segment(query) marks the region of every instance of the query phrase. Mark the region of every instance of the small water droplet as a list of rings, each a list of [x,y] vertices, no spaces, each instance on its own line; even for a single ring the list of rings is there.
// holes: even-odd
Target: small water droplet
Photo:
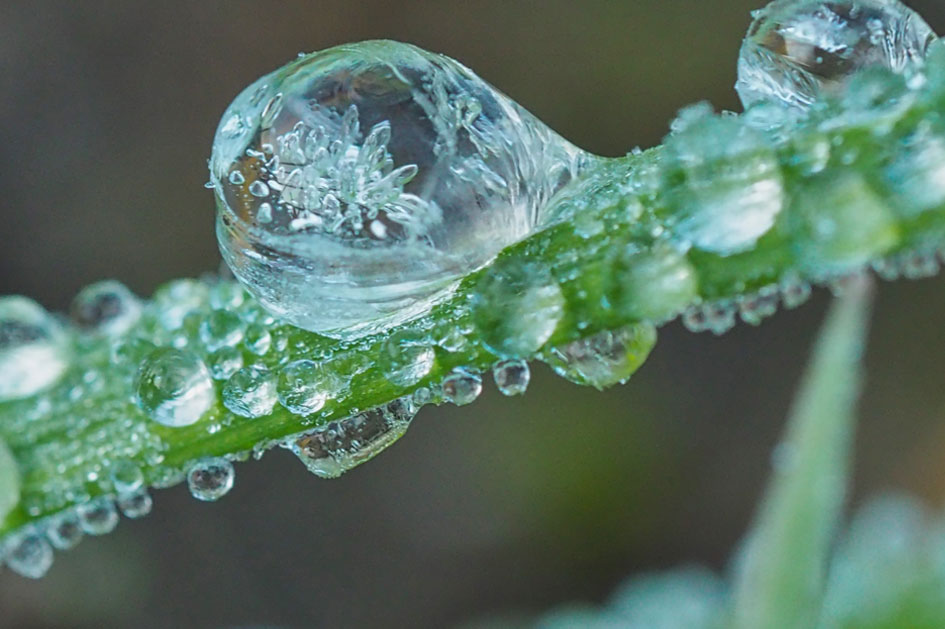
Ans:
[[[592,386],[600,390],[616,384],[625,382],[645,362],[656,342],[657,336],[656,328],[652,324],[644,323],[624,327],[614,331],[605,331],[549,350],[542,358],[559,375],[576,384]]]
[[[247,328],[244,339],[244,344],[249,351],[258,356],[262,356],[267,354],[272,344],[272,337],[267,327],[261,324],[253,324]]]
[[[454,289],[460,277],[488,263],[499,251],[543,226],[545,202],[590,159],[459,63],[405,44],[377,41],[348,45],[304,56],[245,89],[224,115],[214,143],[210,177],[217,183],[218,237],[223,255],[235,274],[273,314],[303,328],[338,338],[353,338],[379,332],[425,312]],[[259,122],[236,139],[228,132],[230,119],[236,114]],[[249,188],[223,185],[232,172],[241,172]]]
[[[68,550],[73,548],[81,541],[84,536],[84,531],[77,515],[74,510],[69,509],[51,517],[48,521],[46,529],[46,535],[50,542],[56,549],[63,550]]]
[[[209,355],[207,361],[210,372],[214,380],[227,380],[243,367],[243,354],[236,347],[224,347]]]
[[[235,170],[229,173],[227,180],[233,185],[238,186],[245,184],[245,178],[242,172]]]
[[[221,457],[208,457],[199,460],[190,467],[186,477],[189,490],[193,497],[203,501],[216,501],[230,491],[233,485],[235,477],[235,471],[231,462]]]
[[[615,274],[620,280],[617,289],[618,293],[613,300],[616,310],[631,319],[661,323],[673,319],[697,298],[698,286],[696,271],[685,255],[667,243],[658,243],[647,249],[628,247],[619,253],[618,260],[619,268]]]
[[[862,68],[878,65],[899,74],[912,74],[920,70],[929,45],[936,36],[920,16],[897,0],[843,0],[827,2],[820,0],[777,0],[758,12],[741,49],[736,88],[746,109],[757,102],[775,102],[787,107],[806,108],[816,101],[823,92],[834,93],[846,87],[849,78]]]
[[[560,288],[546,268],[534,262],[525,262],[511,258],[493,266],[477,284],[473,304],[473,316],[486,348],[500,357],[527,357],[542,347],[551,337],[564,314],[565,302]]]
[[[139,320],[142,310],[140,301],[126,286],[116,281],[103,281],[86,287],[76,297],[71,306],[71,317],[79,327],[88,331],[110,336],[125,334]]]
[[[733,327],[736,322],[737,307],[733,301],[722,300],[715,302],[694,306],[690,308],[683,314],[682,321],[686,328],[693,332],[702,332],[709,331],[716,335],[722,335]]]
[[[66,335],[56,320],[36,302],[24,297],[7,296],[0,298],[0,401],[28,397],[45,389],[58,381],[69,365],[70,352]]]
[[[235,312],[224,310],[216,310],[209,314],[200,324],[200,335],[201,339],[209,351],[214,351],[223,347],[235,346],[244,338],[244,323]]]
[[[400,331],[392,334],[385,342],[377,361],[378,366],[385,378],[393,384],[405,387],[414,385],[424,378],[432,369],[435,358],[435,352],[427,337],[408,331]]]
[[[259,417],[271,413],[277,401],[277,385],[275,375],[265,367],[257,365],[253,365],[239,369],[226,383],[222,393],[224,406],[232,412],[243,417],[252,418]]]
[[[752,325],[760,325],[765,319],[774,315],[777,310],[780,293],[779,286],[773,285],[761,289],[755,293],[739,297],[738,302],[739,312],[742,320],[746,323]]]
[[[179,427],[194,424],[210,409],[215,401],[215,392],[210,373],[198,356],[188,351],[169,348],[160,348],[153,351],[142,363],[137,373],[135,385],[136,399],[138,406],[154,420],[166,426]]]
[[[797,276],[789,276],[782,280],[780,286],[781,298],[785,308],[792,309],[800,306],[808,301],[811,295],[811,285]]]
[[[233,310],[240,307],[245,302],[247,294],[240,284],[234,281],[219,280],[209,288],[208,295],[210,306],[215,310]],[[229,269],[223,265],[228,273]]]
[[[134,463],[125,459],[114,464],[110,472],[110,476],[115,492],[120,495],[133,493],[141,489],[144,483],[144,476],[140,468]]]
[[[307,416],[320,410],[338,386],[334,381],[319,364],[311,360],[297,360],[285,366],[279,376],[278,389],[278,399],[285,408],[294,414],[302,416]]]
[[[165,329],[173,331],[179,329],[183,324],[184,318],[189,314],[204,305],[208,295],[208,289],[207,285],[196,280],[182,279],[171,282],[157,290],[154,296],[154,306],[156,307],[158,320]]]
[[[509,359],[497,363],[493,368],[493,374],[494,380],[499,391],[506,396],[512,396],[524,394],[527,389],[530,379],[530,370],[528,364],[525,360],[517,359]]]
[[[12,570],[23,577],[34,579],[42,578],[53,564],[53,550],[45,538],[37,532],[29,531],[29,532],[13,536],[4,543],[4,552],[6,565]]]
[[[477,399],[482,390],[482,379],[480,375],[464,369],[456,369],[449,375],[444,380],[442,384],[443,395],[446,400],[458,406],[468,405]]]
[[[287,441],[287,445],[311,472],[322,478],[335,478],[356,466],[372,458],[391,445],[405,433],[416,412],[412,399],[397,400],[386,406],[371,410],[340,421],[332,422],[318,429]]]
[[[117,500],[118,507],[124,516],[130,519],[138,519],[147,515],[151,512],[153,505],[153,500],[146,489],[141,488],[135,491],[119,496]]]
[[[77,506],[76,511],[82,531],[89,535],[102,535],[112,532],[119,522],[119,516],[112,498],[108,496],[100,496]]]

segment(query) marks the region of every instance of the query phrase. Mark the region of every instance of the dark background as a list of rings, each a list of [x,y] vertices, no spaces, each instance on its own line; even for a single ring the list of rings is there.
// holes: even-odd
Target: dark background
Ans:
[[[476,405],[424,410],[398,446],[338,481],[316,480],[284,450],[238,467],[235,490],[217,505],[199,504],[181,487],[156,493],[154,514],[62,555],[40,583],[0,573],[0,626],[230,627],[264,624],[296,627],[441,626],[511,610],[538,611],[568,599],[601,600],[624,576],[696,560],[720,569],[747,525],[769,471],[769,460],[827,298],[822,292],[799,311],[781,313],[757,330],[743,325],[720,339],[688,333],[678,323],[666,327],[648,365],[629,384],[603,393],[571,386],[537,365],[532,386],[524,398],[502,399],[491,384]],[[701,98],[734,110],[735,59],[755,0],[479,2],[320,1],[316,2],[0,2],[0,292],[29,294],[53,309],[64,309],[80,286],[114,276],[144,296],[169,279],[217,268],[211,193],[203,188],[212,135],[223,109],[246,84],[297,55],[347,41],[384,37],[408,41],[458,58],[581,147],[608,156],[660,142],[676,109]],[[857,449],[855,500],[884,488],[905,488],[938,506],[945,491],[944,355],[945,280],[883,285],[879,293]],[[912,3],[939,33],[945,30],[945,7],[936,0]]]

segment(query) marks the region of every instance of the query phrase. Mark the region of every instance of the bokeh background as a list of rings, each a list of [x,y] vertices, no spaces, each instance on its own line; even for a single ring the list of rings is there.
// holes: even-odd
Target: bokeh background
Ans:
[[[236,488],[219,504],[199,504],[181,487],[156,493],[153,515],[59,555],[49,576],[38,583],[0,572],[0,627],[440,627],[504,612],[535,612],[569,600],[602,600],[624,576],[697,561],[721,570],[749,522],[769,471],[769,461],[827,298],[821,291],[803,309],[778,315],[758,329],[741,326],[721,338],[690,334],[677,324],[667,326],[650,361],[629,384],[601,393],[572,386],[538,365],[526,397],[503,399],[491,385],[471,407],[424,409],[405,438],[382,456],[335,482],[317,480],[283,450],[237,468]],[[243,86],[298,54],[353,40],[392,37],[457,57],[577,144],[599,154],[616,155],[660,142],[676,109],[704,98],[719,108],[739,109],[733,88],[738,45],[759,0],[593,0],[418,2],[331,0],[261,3],[238,0],[66,2],[5,0],[0,6],[0,293],[30,294],[51,309],[64,310],[80,286],[112,276],[147,296],[163,281],[218,268],[211,193],[203,188],[211,140],[221,112]],[[906,489],[939,506],[945,493],[945,331],[945,278],[881,286],[868,358],[869,379],[861,408],[854,499],[888,488]],[[912,2],[938,32],[945,32],[945,7],[937,0]]]

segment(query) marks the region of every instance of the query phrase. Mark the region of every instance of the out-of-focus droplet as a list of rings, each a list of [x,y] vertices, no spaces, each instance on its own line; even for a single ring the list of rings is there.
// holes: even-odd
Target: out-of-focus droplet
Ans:
[[[510,396],[523,395],[527,389],[530,379],[530,370],[528,364],[525,360],[517,359],[511,359],[497,362],[493,368],[493,374],[494,380],[498,389],[503,395]]]
[[[443,396],[448,401],[458,406],[468,405],[477,399],[482,390],[482,379],[480,375],[469,371],[465,369],[456,369],[444,379],[442,386]]]
[[[74,548],[83,538],[84,532],[78,516],[73,508],[61,512],[53,516],[48,520],[46,530],[46,535],[50,542],[56,549],[63,550],[68,550]]]
[[[76,511],[80,525],[85,533],[91,535],[102,535],[112,532],[117,525],[119,518],[113,498],[106,496],[100,496],[77,506]]]
[[[277,388],[276,375],[263,366],[252,365],[239,370],[226,382],[222,393],[224,406],[232,412],[243,417],[252,418],[263,416],[272,412],[277,400]]]
[[[332,422],[318,429],[287,441],[286,446],[293,451],[311,472],[322,478],[335,478],[356,466],[372,458],[391,445],[405,433],[416,412],[416,408],[412,400],[405,398],[379,408],[368,411],[340,421]]]
[[[849,78],[862,68],[877,66],[902,74],[912,74],[920,70],[930,43],[935,39],[935,34],[919,15],[897,0],[776,0],[757,13],[742,47],[738,65],[737,91],[746,108],[760,102],[770,102],[801,109],[808,107],[824,92],[837,92],[845,87]]]
[[[388,40],[342,46],[299,58],[248,87],[224,113],[214,144],[210,167],[218,204],[217,234],[223,256],[239,280],[275,315],[301,327],[337,338],[353,338],[383,330],[429,310],[461,277],[489,262],[501,249],[524,238],[543,225],[545,201],[575,175],[587,157],[455,60]]]
[[[47,540],[37,532],[30,531],[25,533],[15,535],[5,542],[3,555],[7,566],[16,573],[27,578],[38,579],[44,576],[53,563],[53,551]]]
[[[155,421],[166,426],[175,427],[187,426],[196,423],[212,406],[215,400],[215,392],[210,373],[198,356],[188,351],[169,348],[160,348],[153,351],[140,366],[135,383],[136,400],[140,408]]]
[[[657,334],[655,326],[649,323],[642,323],[624,327],[613,331],[605,331],[589,337],[550,349],[542,357],[557,374],[575,383],[594,387],[601,390],[615,384],[625,382],[645,361],[656,342]]]
[[[140,319],[142,308],[140,301],[124,284],[113,280],[108,280],[93,284],[80,291],[73,301],[70,311],[72,319],[81,329],[108,336],[117,336],[125,333]]]
[[[45,389],[58,381],[69,365],[70,353],[68,339],[58,322],[41,306],[28,298],[16,296],[0,297],[0,401],[27,397]]]
[[[141,488],[135,491],[121,495],[117,499],[117,506],[124,516],[130,519],[138,519],[147,515],[151,512],[153,505],[153,499],[145,488]]]
[[[110,475],[115,492],[120,495],[135,492],[142,488],[144,481],[144,476],[141,469],[133,462],[125,460],[115,463],[110,471]]]
[[[208,457],[199,460],[191,466],[186,475],[187,483],[191,494],[200,501],[216,501],[231,490],[235,479],[235,471],[231,462],[221,457]]]
[[[216,310],[209,314],[200,324],[200,337],[208,350],[214,351],[224,347],[235,346],[244,338],[244,323],[235,312],[223,310]]]

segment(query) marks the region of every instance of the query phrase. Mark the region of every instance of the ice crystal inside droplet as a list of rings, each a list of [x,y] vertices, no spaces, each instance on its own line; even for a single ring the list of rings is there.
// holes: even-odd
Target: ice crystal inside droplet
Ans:
[[[28,397],[57,382],[68,367],[69,352],[67,339],[59,323],[37,303],[25,297],[10,296],[0,298],[0,401]]]
[[[929,44],[935,39],[935,34],[920,16],[897,0],[869,0],[825,2],[820,0],[777,0],[758,12],[743,44],[739,60],[736,88],[746,108],[758,102],[775,102],[789,107],[806,108],[814,102],[822,91],[833,91],[844,86],[848,78],[861,68],[872,66],[885,67],[897,73],[911,74],[921,67]]]
[[[408,45],[387,41],[373,41],[339,47],[300,58],[251,85],[228,108],[217,132],[211,162],[211,176],[218,202],[217,235],[224,258],[234,273],[271,312],[300,327],[342,339],[380,331],[427,310],[464,275],[488,262],[498,251],[530,234],[542,222],[545,202],[577,171],[584,155],[458,62]]]
[[[197,422],[210,408],[215,400],[215,392],[210,373],[198,356],[188,351],[169,348],[160,348],[153,351],[140,366],[135,382],[136,399],[139,407],[158,423],[173,427],[187,426]]]

